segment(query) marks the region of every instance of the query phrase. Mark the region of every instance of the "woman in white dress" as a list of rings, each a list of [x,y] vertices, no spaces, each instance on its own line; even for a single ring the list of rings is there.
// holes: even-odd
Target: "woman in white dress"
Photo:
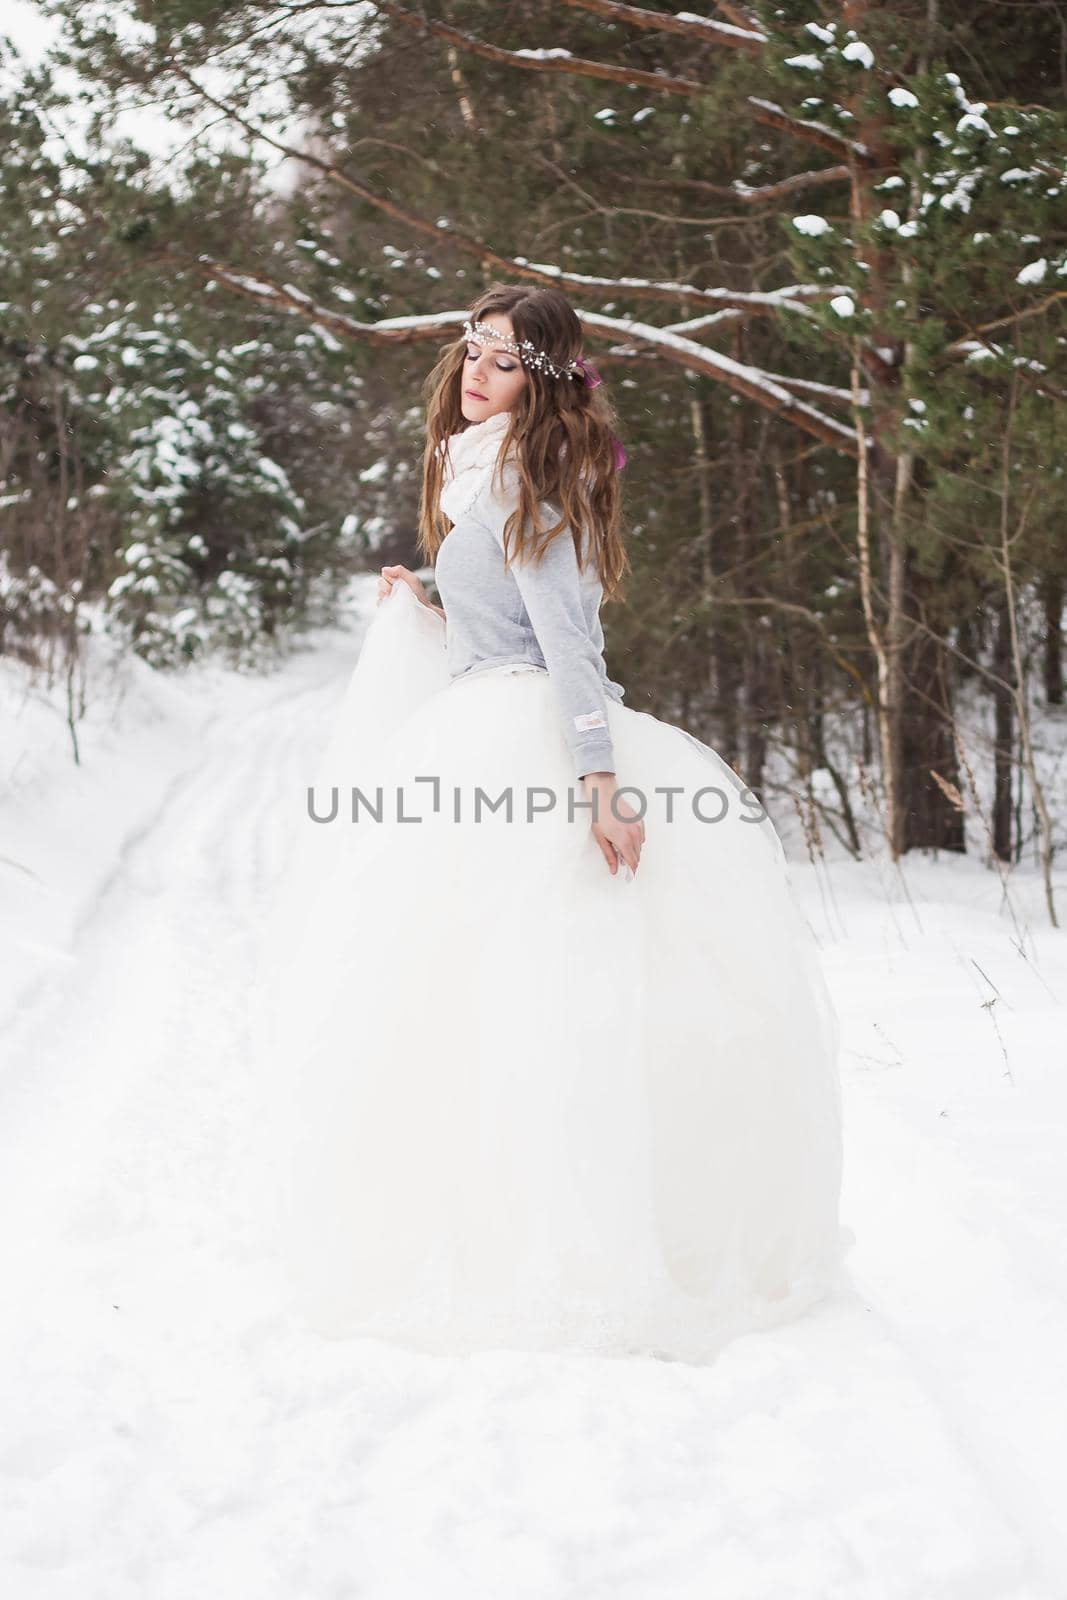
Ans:
[[[419,554],[435,565],[440,608],[406,567],[383,567],[378,598],[266,939],[255,1021],[274,1096],[281,1251],[295,1311],[322,1334],[376,1336],[443,1353],[502,1347],[707,1360],[733,1335],[793,1318],[839,1286],[847,1232],[837,1219],[842,1159],[837,1023],[812,937],[792,898],[781,842],[755,797],[720,756],[685,730],[629,708],[605,668],[598,606],[629,568],[618,530],[621,450],[596,368],[581,353],[581,322],[564,296],[553,289],[492,286],[429,377]]]

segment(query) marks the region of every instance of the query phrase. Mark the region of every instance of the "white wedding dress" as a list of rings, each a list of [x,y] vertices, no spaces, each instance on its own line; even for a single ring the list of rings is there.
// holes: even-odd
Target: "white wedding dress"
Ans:
[[[278,1243],[295,1311],[321,1334],[378,1336],[444,1354],[499,1346],[708,1360],[730,1336],[792,1318],[837,1287],[848,1232],[837,1220],[842,1159],[838,1027],[812,937],[793,900],[779,838],[727,764],[684,730],[611,700],[608,714],[620,781],[647,796],[646,838],[637,874],[610,874],[582,810],[569,820],[565,804],[526,820],[527,786],[564,794],[576,784],[547,673],[519,665],[448,679],[444,623],[399,581],[373,615],[314,790],[318,816],[327,817],[337,787],[337,818],[302,824],[264,944],[253,1014],[272,1119]],[[699,820],[690,797],[711,787],[727,801],[723,821]],[[382,785],[382,819],[351,821],[350,787],[372,800]],[[473,814],[475,789],[495,798],[511,787],[515,811]],[[724,802],[706,793],[696,806],[713,817]],[[662,788],[680,788],[669,823]]]

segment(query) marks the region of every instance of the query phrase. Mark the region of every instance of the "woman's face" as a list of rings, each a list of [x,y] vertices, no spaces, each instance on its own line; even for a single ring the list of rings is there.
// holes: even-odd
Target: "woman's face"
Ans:
[[[526,370],[517,357],[493,339],[488,345],[471,340],[466,345],[467,356],[460,374],[462,415],[469,421],[477,422],[513,408],[527,380]],[[505,313],[490,312],[477,320],[499,331],[502,338],[514,337],[511,320]]]

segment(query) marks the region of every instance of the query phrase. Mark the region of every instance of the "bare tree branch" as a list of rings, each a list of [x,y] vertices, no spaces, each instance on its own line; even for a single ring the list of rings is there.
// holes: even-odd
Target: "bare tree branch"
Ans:
[[[744,6],[732,3],[727,0],[717,0],[718,9],[737,26],[754,30],[759,28],[758,18]]]
[[[766,36],[754,26],[745,27],[696,16],[691,13],[676,14],[653,12],[615,0],[562,0],[563,4],[641,29],[679,35],[701,43],[710,42],[758,54],[767,42]]]
[[[743,200],[748,193],[759,194],[759,189],[751,189],[741,180],[733,180],[730,184],[712,182],[670,169],[670,177],[656,176],[650,173],[634,172],[628,175],[627,181],[633,185],[673,191],[688,190],[717,197],[728,197]],[[851,176],[849,167],[834,167],[812,170],[811,177],[825,173],[831,181],[836,181],[836,175],[840,170]]]
[[[635,340],[676,365],[709,377],[754,400],[779,417],[835,448],[854,455],[858,448],[856,431],[793,397],[779,379],[699,345],[672,332],[639,321],[581,310],[577,311],[583,326],[614,339]],[[205,255],[189,259],[172,250],[158,251],[157,259],[197,273],[209,282],[216,282],[256,302],[301,317],[351,341],[377,345],[409,345],[454,337],[469,311],[447,311],[366,322],[320,305],[293,284],[280,284],[259,274],[241,273]]]
[[[845,287],[838,285],[794,284],[772,291],[752,291],[735,297],[728,291],[701,291],[718,298],[718,303],[728,309],[669,324],[667,331],[689,334],[704,330],[722,322],[735,320],[737,316],[750,316],[776,313],[786,303],[792,310],[805,311],[804,302],[821,300],[847,292]]]
[[[448,25],[416,15],[390,0],[369,0],[379,11],[413,30],[439,38],[455,46],[508,67],[537,72],[588,77],[661,92],[697,97],[709,95],[714,91],[708,86],[693,80],[576,57],[562,48],[511,50],[478,39]],[[872,159],[870,150],[860,142],[851,140],[821,123],[793,117],[773,103],[749,95],[743,102],[754,121],[823,147],[840,158],[848,157],[867,165]]]
[[[203,87],[179,62],[170,59],[171,69],[212,105],[225,112],[250,135],[291,158],[309,166],[353,194],[412,229],[432,237],[509,274],[579,292],[624,293],[632,298],[671,301],[686,300],[719,308],[743,309],[751,314],[769,314],[784,310],[800,316],[810,316],[804,300],[825,298],[842,291],[832,286],[804,285],[782,291],[748,292],[717,288],[703,288],[678,282],[625,277],[610,278],[564,271],[548,263],[532,263],[522,257],[507,256],[450,225],[428,219],[379,194],[336,164],[276,138]]]
[[[873,155],[869,148],[861,142],[848,139],[821,123],[792,117],[775,103],[755,97],[747,97],[746,103],[756,121],[814,143],[840,156],[849,155],[865,166],[873,161]]]
[[[194,259],[168,249],[157,252],[155,258],[182,269],[194,271],[209,283],[217,283],[254,302],[290,314],[295,314],[352,342],[381,346],[405,346],[452,337],[470,312],[439,312],[366,322],[317,302],[294,284],[282,284],[262,274],[242,272],[203,254]]]
[[[679,190],[690,190],[718,198],[728,198],[743,204],[756,206],[794,192],[831,183],[846,182],[852,176],[847,165],[833,165],[822,168],[807,170],[768,184],[750,187],[739,179],[730,184],[719,184],[703,179],[674,174],[668,179],[637,173],[628,176],[628,183],[675,193]]]
[[[405,26],[425,35],[431,35],[468,52],[499,64],[547,74],[579,75],[631,86],[690,96],[701,96],[709,93],[707,87],[693,80],[576,57],[562,48],[512,50],[478,39],[447,24],[418,15],[389,0],[371,0],[376,9]]]
[[[1058,290],[1048,295],[1040,301],[1026,307],[1019,311],[980,325],[970,330],[966,336],[946,346],[942,354],[949,355],[966,354],[977,339],[981,343],[980,336],[1000,328],[1011,326],[1036,315],[1041,315],[1056,303],[1067,298],[1067,290]]]
[[[796,173],[773,183],[755,187],[747,187],[738,180],[733,187],[724,188],[721,192],[747,204],[755,205],[774,200],[798,191],[830,183],[848,181],[851,170],[844,164]]]
[[[853,396],[852,391],[815,381],[778,373],[767,373],[766,376],[782,386],[792,391],[811,394],[832,402],[853,405]],[[859,391],[859,403],[865,406],[870,404],[870,390],[862,387]]]

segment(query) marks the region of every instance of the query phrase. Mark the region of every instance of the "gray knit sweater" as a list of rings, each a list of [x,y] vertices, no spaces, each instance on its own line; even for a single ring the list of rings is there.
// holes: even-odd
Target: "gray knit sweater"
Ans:
[[[519,501],[514,466],[505,464],[503,488],[492,486],[488,472],[474,475],[470,492],[454,502],[455,522],[437,553],[435,578],[446,615],[447,668],[454,679],[508,663],[526,662],[547,669],[560,711],[563,731],[578,779],[592,771],[616,771],[606,707],[607,697],[621,702],[625,689],[608,677],[603,656],[604,638],[599,613],[603,590],[594,566],[579,569],[572,535],[566,527],[553,539],[539,565],[514,557],[508,571],[504,568],[503,526]],[[542,526],[551,526],[559,519],[548,504],[541,506]]]

